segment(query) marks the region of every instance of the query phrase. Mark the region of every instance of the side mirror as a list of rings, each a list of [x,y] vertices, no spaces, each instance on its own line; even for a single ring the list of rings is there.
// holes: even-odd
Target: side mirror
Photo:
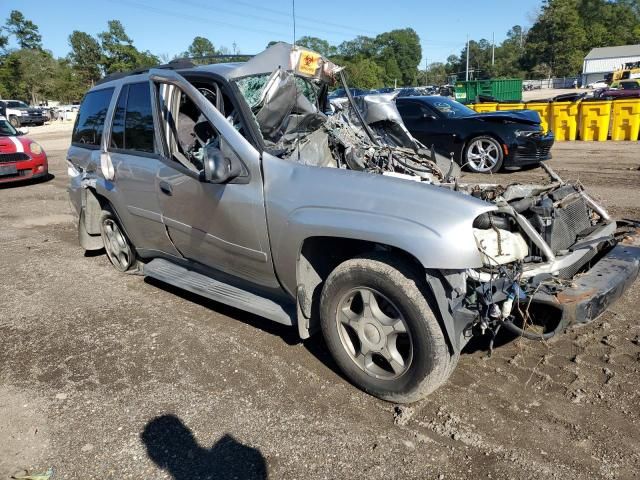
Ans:
[[[241,166],[224,156],[220,149],[212,145],[207,145],[204,151],[203,166],[203,170],[201,174],[201,180],[209,183],[218,184],[223,184],[237,177],[241,174]]]
[[[19,135],[27,135],[29,133],[29,129],[27,128],[21,128],[23,129],[18,129],[17,131]]]

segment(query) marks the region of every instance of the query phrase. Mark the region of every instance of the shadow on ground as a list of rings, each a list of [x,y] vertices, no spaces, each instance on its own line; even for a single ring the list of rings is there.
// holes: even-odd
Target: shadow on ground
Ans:
[[[320,332],[305,340],[301,341],[296,327],[283,325],[264,318],[212,300],[149,277],[145,277],[144,282],[191,302],[195,303],[258,329],[264,332],[281,338],[287,345],[292,346],[302,343],[307,350],[326,367],[345,381],[350,382],[339,368],[331,356],[327,348]]]
[[[177,417],[173,415],[164,415],[155,418],[146,425],[140,436],[146,448],[149,458],[160,468],[170,473],[174,480],[223,480],[232,479],[255,480],[263,480],[268,478],[266,462],[259,450],[242,444],[236,440],[230,435],[226,434],[210,448],[202,447],[198,444],[191,430]]]

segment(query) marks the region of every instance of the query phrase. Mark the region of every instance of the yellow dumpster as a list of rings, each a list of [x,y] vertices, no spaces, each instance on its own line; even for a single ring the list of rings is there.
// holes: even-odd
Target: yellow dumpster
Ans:
[[[486,112],[491,112],[496,111],[498,104],[494,102],[489,102],[491,103],[481,103],[475,104],[475,111],[479,113]]]
[[[578,114],[579,106],[579,102],[560,101],[558,102],[553,102],[551,106],[552,128],[556,141],[564,141],[575,140],[577,135]]]
[[[498,111],[500,111],[521,110],[525,108],[525,104],[524,103],[516,102],[510,102],[508,103],[498,103],[497,108]]]
[[[587,100],[580,103],[580,139],[584,141],[606,141],[608,137],[609,128],[611,116],[611,100]]]
[[[629,98],[625,99],[613,100],[613,111],[612,140],[618,141],[625,140],[638,140],[640,128],[640,98]]]
[[[541,125],[545,133],[548,132],[551,124],[551,106],[550,102],[531,102],[526,104],[526,109],[530,110],[535,111],[539,114],[541,121]]]

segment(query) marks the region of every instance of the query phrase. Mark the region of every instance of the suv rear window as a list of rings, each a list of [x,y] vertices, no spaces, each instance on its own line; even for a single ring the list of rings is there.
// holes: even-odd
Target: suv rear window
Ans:
[[[72,142],[81,146],[94,147],[100,147],[105,120],[109,105],[114,89],[110,88],[89,92],[84,98],[74,127],[72,138]]]
[[[117,104],[112,127],[111,146],[116,149],[150,153],[154,153],[154,128],[150,95],[150,87],[148,82],[123,85]]]

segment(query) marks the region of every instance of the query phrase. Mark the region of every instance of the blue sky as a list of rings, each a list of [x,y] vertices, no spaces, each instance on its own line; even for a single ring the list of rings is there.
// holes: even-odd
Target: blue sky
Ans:
[[[185,50],[196,35],[207,37],[218,47],[223,45],[231,49],[234,42],[239,53],[259,53],[271,39],[291,41],[293,34],[291,15],[291,0],[133,0],[30,0],[18,2],[3,1],[0,7],[0,19],[6,19],[11,9],[19,9],[39,26],[45,48],[51,50],[57,57],[68,54],[68,35],[75,29],[94,35],[106,29],[107,19],[119,19],[139,49],[172,56]],[[428,62],[443,61],[452,53],[459,53],[464,45],[467,32],[472,39],[490,38],[494,31],[497,44],[501,41],[510,27],[518,24],[529,26],[542,0],[493,0],[471,1],[416,0],[384,1],[296,0],[296,36],[311,35],[324,38],[334,44],[362,35],[374,35],[397,28],[413,27],[420,36],[423,49],[423,65],[426,56]]]

